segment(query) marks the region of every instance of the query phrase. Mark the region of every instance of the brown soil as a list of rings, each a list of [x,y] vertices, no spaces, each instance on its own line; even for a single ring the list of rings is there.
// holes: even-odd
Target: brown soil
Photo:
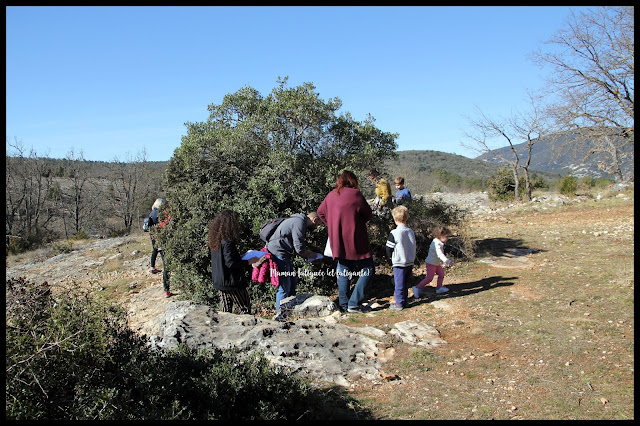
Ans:
[[[478,261],[458,263],[446,273],[445,284],[451,291],[445,295],[436,295],[433,289],[426,291],[428,297],[416,300],[410,297],[410,307],[402,311],[386,310],[392,300],[390,270],[377,267],[377,279],[365,295],[380,308],[368,313],[345,316],[344,321],[351,325],[371,325],[387,331],[394,322],[415,319],[434,325],[449,344],[428,350],[397,342],[388,342],[396,354],[384,367],[388,378],[375,383],[361,381],[352,386],[349,393],[378,419],[634,419],[634,286],[633,199],[611,198],[543,209],[535,207],[515,208],[473,217],[469,226],[478,245]],[[163,296],[162,274],[150,275],[148,262],[149,242],[146,233],[124,238],[120,245],[83,255],[103,262],[100,267],[88,267],[79,274],[57,277],[62,282],[86,285],[120,301],[130,313],[130,324],[133,329],[148,335],[155,334],[168,299]],[[49,268],[41,259],[13,257],[7,260],[8,274],[27,262],[33,262],[27,270],[34,276],[45,276]],[[414,269],[413,286],[425,276],[423,265]],[[123,258],[130,262],[125,268],[109,267],[110,263]],[[73,248],[80,251],[85,243],[76,243]]]
[[[382,419],[633,419],[634,352],[633,347],[633,203],[589,204],[566,206],[549,211],[515,210],[496,216],[475,218],[470,225],[479,243],[499,239],[504,256],[489,256],[494,262],[475,262],[457,266],[447,272],[445,284],[451,291],[446,295],[431,294],[428,300],[413,301],[408,310],[363,315],[356,320],[356,325],[366,324],[383,328],[387,323],[411,319],[427,320],[438,329],[448,345],[427,350],[397,344],[394,360],[385,368],[388,374],[400,378],[379,384],[361,383],[351,392]],[[414,284],[424,277],[424,269],[415,268]],[[525,254],[516,262],[510,248]],[[375,300],[381,304],[388,304],[392,298]]]

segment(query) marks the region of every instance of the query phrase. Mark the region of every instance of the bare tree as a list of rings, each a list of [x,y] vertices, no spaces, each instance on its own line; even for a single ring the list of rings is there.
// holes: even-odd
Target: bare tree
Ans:
[[[479,118],[467,118],[473,130],[473,134],[465,131],[465,136],[476,143],[473,145],[462,143],[463,146],[480,154],[486,153],[501,160],[508,165],[512,172],[515,181],[514,196],[515,202],[520,200],[519,194],[520,190],[518,169],[520,160],[518,153],[514,146],[514,142],[512,139],[512,132],[509,128],[508,121],[500,120],[487,117],[481,109],[476,107],[478,112]],[[495,147],[496,139],[508,142],[513,157],[509,158],[501,154],[500,147]]]
[[[116,177],[112,182],[111,186],[110,197],[114,210],[123,222],[125,231],[130,232],[138,211],[138,206],[139,200],[147,195],[148,189],[148,185],[144,179],[147,173],[147,154],[145,148],[138,153],[134,160],[129,156],[127,162],[122,162],[115,158],[113,162],[113,170]]]
[[[602,6],[578,13],[571,13],[564,27],[545,43],[551,47],[546,51],[538,50],[532,54],[533,60],[540,65],[550,65],[552,69],[547,84],[549,99],[557,99],[549,104],[549,113],[554,119],[558,131],[570,133],[580,136],[576,140],[580,143],[590,140],[596,143],[587,156],[603,152],[608,158],[608,164],[602,163],[601,167],[616,176],[617,181],[624,180],[619,162],[627,156],[633,159],[634,127],[634,6]]]
[[[15,138],[13,142],[7,139],[6,174],[6,229],[7,241],[10,235],[25,239],[37,236],[41,229],[46,229],[47,224],[53,216],[53,211],[47,203],[47,195],[53,183],[53,177],[48,165],[32,148],[27,152],[22,143]]]
[[[526,199],[530,201],[532,197],[532,190],[529,169],[531,163],[533,146],[547,133],[547,127],[546,118],[544,114],[541,110],[539,97],[538,99],[529,93],[529,99],[530,109],[525,113],[518,113],[510,119],[510,126],[517,137],[519,137],[525,140],[526,154],[526,158],[523,164],[519,166],[524,170],[525,178],[525,191]]]
[[[481,154],[489,154],[507,164],[513,172],[515,183],[515,201],[519,200],[520,185],[519,180],[519,169],[524,170],[525,184],[525,195],[527,200],[531,200],[531,194],[532,190],[529,169],[532,159],[533,147],[547,132],[546,118],[542,110],[540,99],[528,92],[529,108],[524,112],[514,112],[505,119],[497,120],[486,116],[482,111],[478,109],[479,118],[469,120],[474,130],[473,134],[465,133],[466,136],[475,142],[475,146],[462,145]],[[512,154],[509,158],[501,153],[503,149],[492,147],[500,141],[507,142]],[[524,144],[526,156],[522,164],[517,145]]]
[[[67,155],[68,164],[66,172],[71,181],[71,185],[67,188],[62,190],[64,207],[63,216],[63,221],[65,221],[65,232],[66,230],[66,222],[64,216],[66,212],[73,221],[73,225],[76,235],[81,229],[85,229],[87,220],[91,217],[97,205],[95,194],[95,184],[90,178],[89,165],[85,159],[82,149],[77,154],[72,147]],[[88,188],[87,185],[92,185],[94,188]]]

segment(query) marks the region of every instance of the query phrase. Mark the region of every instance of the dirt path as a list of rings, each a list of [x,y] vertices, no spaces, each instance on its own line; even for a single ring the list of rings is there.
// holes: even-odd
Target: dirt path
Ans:
[[[172,299],[163,297],[162,273],[150,274],[150,251],[151,247],[148,235],[140,233],[129,236],[99,240],[74,241],[72,251],[61,253],[56,255],[51,248],[41,249],[26,255],[16,256],[7,259],[7,276],[25,276],[30,279],[47,281],[54,289],[58,286],[79,286],[88,289],[96,294],[101,294],[122,304],[129,311],[129,322],[132,329],[147,335],[155,334],[166,305]],[[156,267],[162,268],[162,262],[159,256]],[[173,298],[180,292],[172,289]]]

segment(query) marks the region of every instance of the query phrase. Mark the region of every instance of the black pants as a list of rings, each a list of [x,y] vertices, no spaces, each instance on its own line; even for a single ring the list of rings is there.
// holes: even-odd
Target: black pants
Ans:
[[[164,251],[160,248],[156,247],[155,243],[155,239],[150,235],[152,244],[151,263],[151,269],[155,269],[156,260],[159,253],[163,264],[163,285],[164,291],[169,292],[170,286],[169,284],[168,269],[165,262]]]

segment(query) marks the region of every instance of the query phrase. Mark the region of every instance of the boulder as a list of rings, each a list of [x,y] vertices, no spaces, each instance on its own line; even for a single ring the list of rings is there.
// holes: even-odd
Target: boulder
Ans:
[[[280,320],[313,317],[325,317],[330,315],[339,310],[333,301],[329,297],[310,294],[299,294],[301,295],[291,296],[284,299],[280,302],[280,313],[273,319]]]
[[[291,372],[297,372],[321,382],[330,382],[345,386],[360,378],[374,380],[380,377],[380,361],[376,358],[379,352],[378,341],[371,337],[373,330],[367,330],[363,333],[356,327],[352,327],[341,324],[332,324],[319,318],[305,318],[295,321],[275,321],[247,315],[219,312],[210,306],[189,301],[172,301],[167,304],[164,316],[160,325],[159,335],[152,337],[151,343],[153,347],[171,349],[181,343],[197,348],[234,348],[249,352],[258,351],[274,364],[288,368]]]

